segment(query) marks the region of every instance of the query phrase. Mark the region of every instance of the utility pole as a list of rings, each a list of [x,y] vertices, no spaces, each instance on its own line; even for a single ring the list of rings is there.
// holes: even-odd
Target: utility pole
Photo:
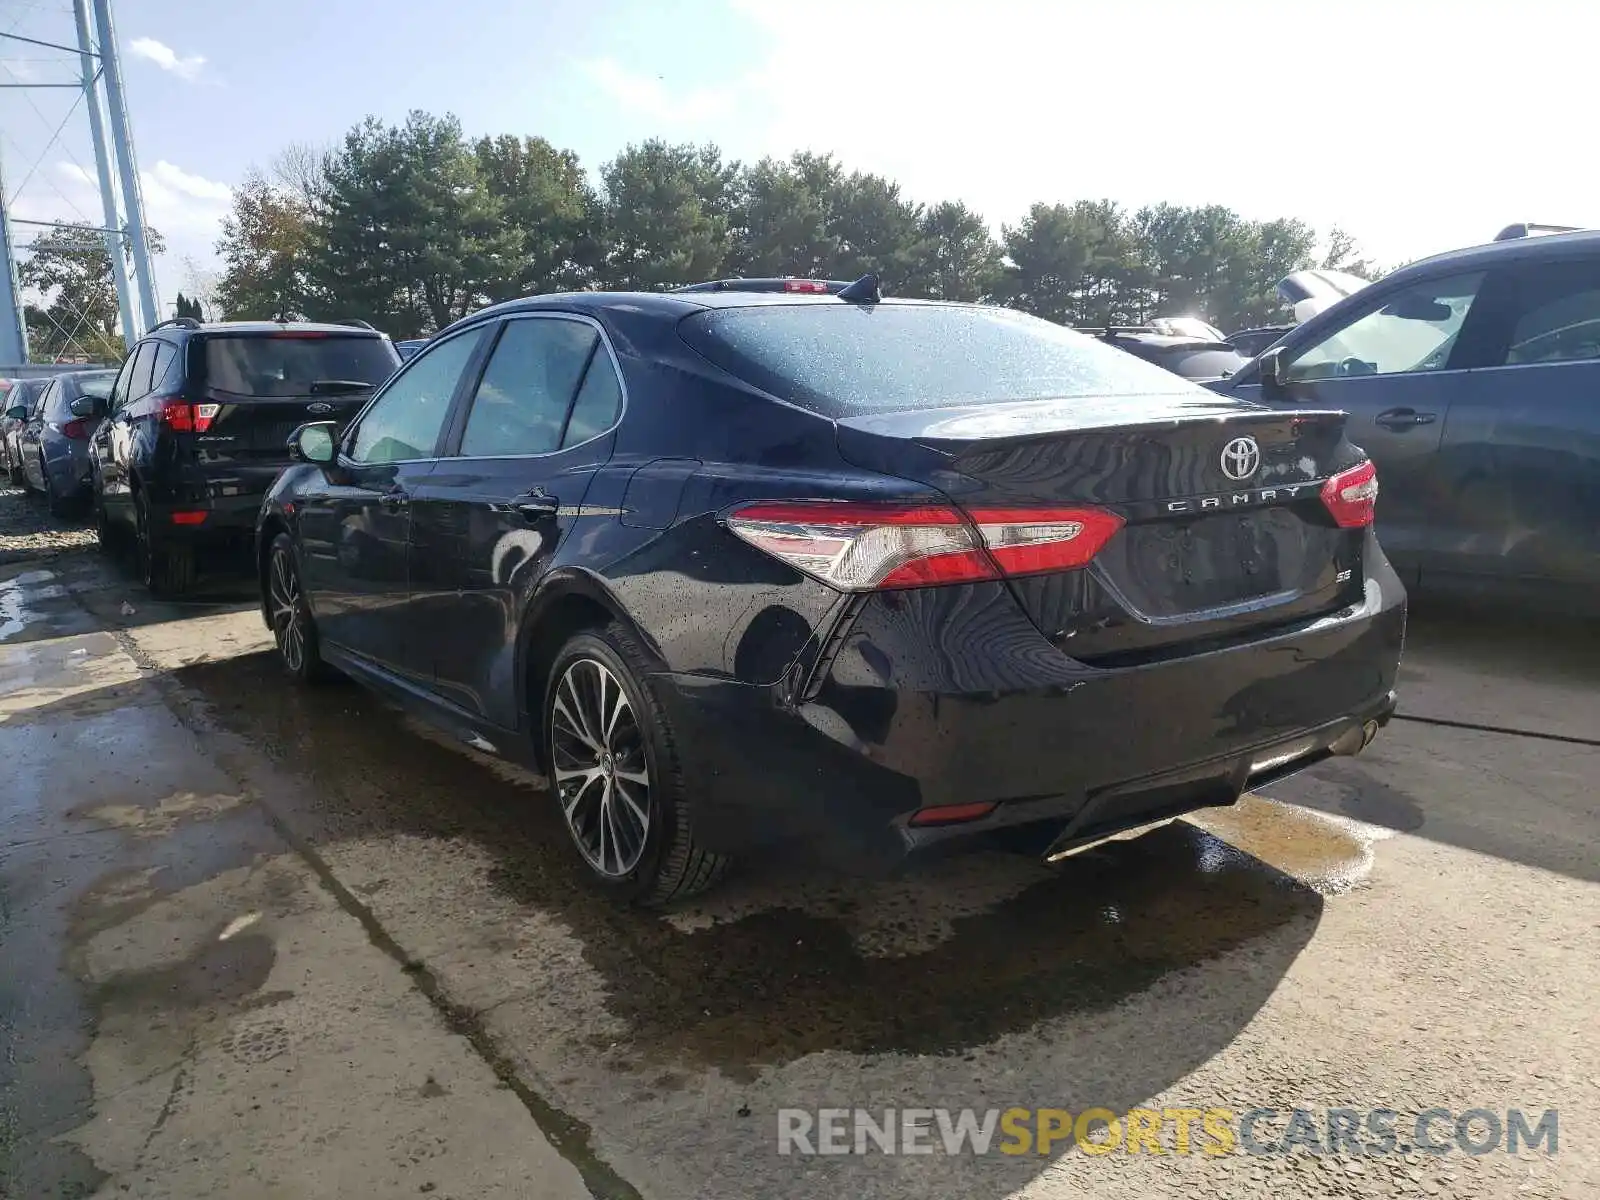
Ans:
[[[85,103],[87,108],[102,202],[105,230],[104,237],[117,294],[124,344],[130,352],[142,331],[132,307],[123,238],[120,233],[121,225],[108,152],[102,107],[96,86],[97,76],[87,0],[73,0]]]
[[[144,223],[142,197],[134,154],[131,127],[127,116],[116,39],[108,0],[93,0],[95,22],[99,36],[101,71],[107,98],[111,126],[110,132],[121,179],[121,187],[141,313],[134,336],[140,336],[152,325],[160,320]]]
[[[3,171],[0,169],[0,268],[4,274],[4,279],[0,279],[0,364],[15,366],[25,365],[28,361],[26,327],[16,271]]]

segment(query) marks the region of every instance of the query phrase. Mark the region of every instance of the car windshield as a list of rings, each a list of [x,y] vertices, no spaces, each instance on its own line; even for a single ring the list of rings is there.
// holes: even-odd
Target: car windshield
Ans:
[[[685,319],[679,328],[686,341],[713,363],[778,397],[836,419],[882,411],[1033,400],[1185,392],[1190,386],[1170,373],[1087,336],[1015,311],[988,307],[903,304],[858,305],[766,305],[703,311]]]
[[[274,334],[209,336],[204,341],[206,381],[208,388],[238,396],[264,398],[312,395],[311,385],[318,380],[356,381],[376,385],[387,379],[398,366],[399,359],[388,340],[377,336],[337,335],[290,331]]]

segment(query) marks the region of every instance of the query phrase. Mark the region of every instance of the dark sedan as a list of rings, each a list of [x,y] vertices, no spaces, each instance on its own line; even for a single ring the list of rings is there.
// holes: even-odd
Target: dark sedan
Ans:
[[[65,515],[86,507],[92,487],[89,439],[100,424],[109,395],[118,373],[115,369],[59,374],[47,382],[16,438],[25,487],[42,492],[53,515]]]
[[[1392,711],[1406,600],[1370,529],[1377,478],[1335,411],[1284,411],[1216,396],[1103,343],[1010,310],[954,304],[881,301],[870,278],[839,293],[564,294],[501,304],[447,328],[387,382],[350,426],[304,425],[290,441],[297,458],[264,502],[257,539],[263,614],[289,672],[305,680],[334,667],[402,702],[481,750],[543,767],[573,843],[595,878],[640,903],[664,903],[715,882],[734,855],[781,841],[870,867],[945,843],[1000,844],[1051,855],[1111,833],[1237,798],[1242,789],[1365,745]]]

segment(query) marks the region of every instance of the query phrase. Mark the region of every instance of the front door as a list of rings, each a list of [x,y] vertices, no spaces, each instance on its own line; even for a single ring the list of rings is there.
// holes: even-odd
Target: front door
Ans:
[[[419,605],[437,615],[430,619],[434,688],[443,698],[490,723],[513,730],[518,724],[514,673],[519,619],[527,600],[576,523],[594,470],[609,460],[623,393],[615,362],[597,325],[585,318],[544,313],[506,320],[472,397],[457,418],[451,450],[418,491],[413,534],[418,573]]]
[[[1455,397],[1465,376],[1470,340],[1478,337],[1476,323],[1469,321],[1485,276],[1481,271],[1440,277],[1381,294],[1344,324],[1307,345],[1281,352],[1287,384],[1272,396],[1262,396],[1259,385],[1240,386],[1234,394],[1287,407],[1340,409],[1348,413],[1347,437],[1367,452],[1377,466],[1380,488],[1376,525],[1383,548],[1408,583],[1415,583],[1419,573],[1439,551],[1438,529],[1446,517],[1439,454]]]
[[[433,468],[454,396],[483,336],[481,327],[444,340],[410,362],[374,399],[344,438],[336,464],[323,470],[324,485],[302,498],[299,525],[303,575],[319,634],[328,644],[354,654],[398,676],[424,682],[432,669],[427,639],[415,627],[411,585],[410,540],[413,498]]]

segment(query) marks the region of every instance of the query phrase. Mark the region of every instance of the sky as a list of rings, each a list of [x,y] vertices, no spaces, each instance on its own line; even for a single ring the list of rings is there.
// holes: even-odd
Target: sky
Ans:
[[[113,0],[147,216],[169,243],[156,272],[165,312],[188,279],[185,259],[214,270],[214,244],[233,184],[289,143],[330,144],[368,113],[395,122],[411,109],[456,113],[469,133],[535,134],[578,152],[591,171],[627,144],[653,136],[715,144],[744,161],[806,149],[832,152],[846,167],[888,175],[915,201],[964,200],[998,227],[1021,218],[1032,203],[1108,197],[1131,208],[1158,201],[1225,204],[1252,218],[1293,217],[1353,234],[1367,257],[1390,264],[1485,240],[1514,220],[1600,226],[1600,172],[1582,134],[1592,99],[1600,5],[1529,0],[1334,0],[1088,3],[1072,0],[298,0]],[[13,217],[100,220],[87,123],[72,90],[0,89],[0,158]],[[74,39],[69,0],[0,0],[0,31],[67,43]],[[0,39],[0,83],[75,79],[77,58]]]

